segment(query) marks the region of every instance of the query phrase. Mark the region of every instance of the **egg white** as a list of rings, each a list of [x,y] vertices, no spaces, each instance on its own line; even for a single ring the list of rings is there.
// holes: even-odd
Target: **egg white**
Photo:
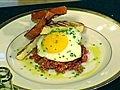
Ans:
[[[69,31],[66,31],[70,34],[66,34],[66,32],[64,32],[67,37],[69,41],[68,40],[68,44],[66,48],[60,52],[56,53],[50,53],[43,51],[42,46],[41,48],[41,43],[43,39],[46,35],[42,35],[38,42],[37,43],[37,54],[42,57],[45,57],[51,60],[53,60],[59,62],[65,62],[72,61],[76,59],[81,57],[81,45],[80,47],[81,41],[81,32],[80,31],[75,29],[76,28],[72,28],[70,31],[69,28],[66,29]],[[70,33],[73,32],[75,33]],[[52,28],[51,30],[53,30]]]

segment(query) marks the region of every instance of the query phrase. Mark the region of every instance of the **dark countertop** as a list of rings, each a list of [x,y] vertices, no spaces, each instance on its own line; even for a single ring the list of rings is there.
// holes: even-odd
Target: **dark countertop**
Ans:
[[[102,13],[103,14],[104,14],[114,19],[119,22],[120,22],[120,1],[118,0],[80,0],[82,1],[73,2],[63,3],[59,3],[43,4],[30,5],[20,6],[16,6],[8,7],[0,8],[0,14],[1,18],[0,20],[0,24],[9,19],[19,14],[33,10],[38,9],[47,8],[57,6],[64,5],[68,7],[72,7],[79,8],[87,9]],[[101,90],[120,90],[120,76],[119,78],[108,84],[98,89]]]

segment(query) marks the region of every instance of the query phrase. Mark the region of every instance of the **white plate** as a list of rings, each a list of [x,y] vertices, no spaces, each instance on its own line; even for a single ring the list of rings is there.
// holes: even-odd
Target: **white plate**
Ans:
[[[97,46],[99,51],[101,53],[99,58],[98,61],[94,61],[95,63],[89,64],[91,63],[86,63],[84,64],[86,68],[84,72],[79,77],[73,78],[66,78],[58,79],[48,78],[46,79],[37,74],[38,75],[34,75],[27,69],[20,70],[23,68],[23,64],[21,64],[21,61],[16,60],[15,57],[16,53],[16,49],[24,45],[29,41],[23,36],[26,30],[30,29],[35,25],[31,20],[30,16],[30,12],[22,15],[16,16],[16,17],[9,20],[1,25],[0,36],[0,42],[2,42],[2,43],[0,47],[0,66],[5,66],[9,67],[14,75],[13,82],[14,80],[15,85],[17,85],[24,88],[37,89],[74,89],[97,88],[106,84],[112,81],[119,76],[120,72],[119,73],[120,68],[119,61],[119,54],[120,49],[118,48],[120,45],[120,40],[119,42],[120,34],[120,27],[119,23],[108,17],[99,13],[83,9],[69,9],[66,15],[61,16],[55,19],[56,21],[61,20],[68,20],[77,21],[81,22],[85,24],[86,28],[85,32],[81,35],[83,35],[83,41],[87,48],[88,46],[93,47]],[[91,54],[89,56],[89,61],[93,58]],[[96,66],[96,63],[100,64]],[[86,43],[86,41],[88,42],[90,43]],[[89,72],[89,74],[86,73]],[[91,46],[94,45],[96,46]]]

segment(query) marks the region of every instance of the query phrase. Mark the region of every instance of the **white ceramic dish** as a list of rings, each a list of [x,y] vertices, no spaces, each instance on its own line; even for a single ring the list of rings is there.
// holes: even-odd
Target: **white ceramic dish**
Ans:
[[[0,36],[1,37],[0,42],[2,42],[0,49],[0,66],[5,66],[9,67],[14,75],[13,79],[16,86],[17,85],[24,88],[37,89],[76,89],[97,88],[106,84],[112,81],[119,76],[120,72],[119,59],[119,54],[120,49],[118,48],[120,45],[120,40],[119,42],[120,34],[120,27],[119,23],[108,17],[99,13],[83,9],[69,9],[66,15],[61,16],[55,19],[55,21],[62,20],[68,20],[77,21],[81,22],[85,24],[86,28],[85,32],[82,35],[84,44],[88,47],[94,44],[99,47],[99,51],[101,52],[99,59],[94,62],[100,65],[93,64],[85,63],[86,68],[84,72],[79,77],[68,79],[70,78],[54,79],[55,78],[46,79],[42,77],[40,77],[40,73],[36,75],[34,75],[27,69],[25,69],[21,70],[21,69],[24,65],[19,61],[15,59],[16,52],[15,51],[20,47],[25,45],[28,41],[24,36],[26,30],[30,29],[36,24],[32,22],[31,23],[30,12],[22,15],[16,16],[16,17],[9,20],[1,25]],[[89,55],[89,61],[93,58],[92,55]],[[85,73],[90,72],[92,73],[87,74]],[[86,43],[86,41],[88,42],[90,43]]]

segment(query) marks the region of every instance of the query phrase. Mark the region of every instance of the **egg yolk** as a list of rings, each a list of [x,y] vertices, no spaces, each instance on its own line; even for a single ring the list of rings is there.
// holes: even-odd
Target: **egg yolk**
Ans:
[[[55,53],[61,52],[61,51],[65,49],[68,44],[68,39],[66,35],[62,32],[55,32],[51,33],[44,37],[41,43],[41,46],[44,52]]]

